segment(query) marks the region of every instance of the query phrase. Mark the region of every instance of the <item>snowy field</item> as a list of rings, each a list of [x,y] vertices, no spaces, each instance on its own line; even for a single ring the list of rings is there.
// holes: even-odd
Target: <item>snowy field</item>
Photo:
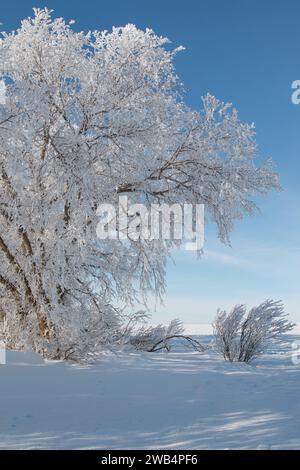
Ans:
[[[76,366],[59,362],[44,362],[35,354],[11,352],[7,353],[7,365],[0,366],[0,449],[7,449],[300,449],[300,365],[294,365],[291,359],[292,352],[291,343],[300,337],[289,336],[281,348],[250,365],[225,363],[214,353],[201,354],[190,351],[165,353],[120,354],[107,356],[98,365]]]

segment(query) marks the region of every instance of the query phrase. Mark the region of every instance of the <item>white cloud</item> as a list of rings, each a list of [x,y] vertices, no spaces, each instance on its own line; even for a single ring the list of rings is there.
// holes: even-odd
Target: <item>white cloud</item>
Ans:
[[[226,264],[238,266],[249,265],[249,261],[246,260],[241,258],[223,253],[218,251],[208,250],[204,250],[203,259],[223,264]]]

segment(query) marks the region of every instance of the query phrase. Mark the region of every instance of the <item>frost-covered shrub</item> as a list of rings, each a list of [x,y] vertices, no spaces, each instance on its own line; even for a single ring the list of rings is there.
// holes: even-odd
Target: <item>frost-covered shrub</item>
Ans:
[[[166,326],[161,324],[154,326],[148,325],[146,324],[142,326],[138,324],[136,328],[132,329],[131,333],[127,338],[127,344],[137,350],[150,352],[165,351],[170,351],[175,340],[180,340],[186,344],[189,347],[198,352],[204,352],[206,349],[199,341],[185,334],[182,322],[178,319],[174,319]]]
[[[229,312],[219,310],[213,324],[214,331],[217,349],[223,355],[224,359],[230,361],[249,362],[266,350],[271,341],[280,340],[283,333],[290,331],[294,325],[288,321],[281,301],[266,300],[258,306],[253,308],[247,313],[245,305],[237,305]]]
[[[129,342],[134,348],[138,350],[149,351],[154,351],[164,349],[169,351],[169,343],[170,339],[182,334],[184,330],[182,322],[177,319],[173,319],[169,325],[165,326],[161,324],[154,326],[145,325],[138,328],[130,334]]]

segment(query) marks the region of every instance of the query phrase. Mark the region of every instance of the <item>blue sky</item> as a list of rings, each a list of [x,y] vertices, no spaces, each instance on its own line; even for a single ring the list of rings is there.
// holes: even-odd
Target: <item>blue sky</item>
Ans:
[[[300,2],[296,0],[278,2],[269,0],[160,0],[142,1],[111,0],[107,2],[92,0],[81,0],[63,1],[11,0],[2,3],[0,14],[3,30],[10,30],[18,27],[20,20],[30,15],[33,6],[46,6],[55,10],[55,15],[76,20],[75,29],[109,29],[129,23],[135,23],[139,28],[151,27],[156,33],[169,37],[174,46],[183,45],[187,51],[178,54],[176,61],[177,71],[186,87],[186,102],[194,108],[201,107],[201,95],[210,92],[224,101],[230,101],[238,110],[242,120],[256,123],[258,147],[258,162],[267,157],[272,157],[281,176],[283,192],[270,194],[267,198],[258,200],[262,213],[235,225],[231,248],[222,246],[216,238],[214,228],[206,226],[205,257],[198,261],[193,253],[181,252],[175,255],[176,265],[170,263],[167,276],[168,290],[164,308],[160,307],[154,315],[154,321],[165,321],[178,316],[187,323],[206,323],[211,321],[218,307],[227,308],[236,303],[254,304],[268,298],[282,299],[293,320],[300,321],[300,295],[299,290],[300,246],[299,241],[300,219],[299,207],[300,197],[300,105],[293,105],[291,101],[291,83],[300,78]]]

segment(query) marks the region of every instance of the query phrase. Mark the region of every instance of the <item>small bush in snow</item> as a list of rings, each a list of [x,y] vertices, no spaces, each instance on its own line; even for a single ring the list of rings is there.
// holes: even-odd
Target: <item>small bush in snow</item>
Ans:
[[[204,352],[205,348],[196,340],[184,334],[184,328],[182,322],[178,319],[173,320],[167,325],[160,324],[156,326],[149,325],[146,321],[148,317],[144,312],[138,312],[130,316],[128,324],[121,332],[120,336],[121,340],[120,343],[141,351],[153,352],[162,351],[170,351],[172,342],[177,339],[184,340],[193,349],[200,352]]]
[[[181,321],[177,319],[173,319],[167,327],[161,324],[155,326],[147,325],[147,324],[140,326],[130,335],[129,340],[130,344],[137,350],[152,351],[156,350],[156,345],[160,349],[169,349],[168,342],[169,338],[179,335],[183,334],[183,326]]]
[[[292,329],[294,325],[288,321],[281,301],[267,300],[258,306],[253,308],[247,313],[245,305],[237,305],[229,312],[219,310],[213,325],[217,348],[222,354],[225,360],[232,361],[249,362],[259,355],[267,348],[271,341],[280,339],[282,334]]]

